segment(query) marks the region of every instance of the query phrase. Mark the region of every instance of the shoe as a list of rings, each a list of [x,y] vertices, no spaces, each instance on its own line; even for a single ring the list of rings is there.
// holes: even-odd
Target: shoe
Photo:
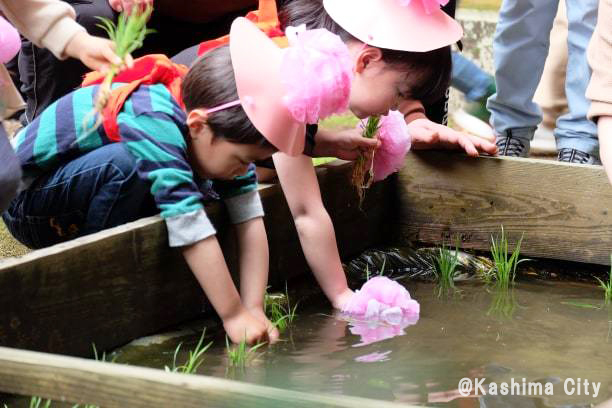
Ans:
[[[599,158],[595,156],[575,149],[567,148],[563,148],[558,151],[558,161],[562,162],[582,164],[601,165],[601,162]]]
[[[498,148],[498,156],[523,157],[528,157],[530,148],[530,141],[528,140],[521,139],[511,136],[498,136],[496,140],[496,144]]]
[[[488,123],[491,115],[490,111],[486,108],[488,98],[496,93],[496,87],[493,81],[488,87],[485,95],[481,98],[479,100],[467,103],[465,108],[465,112],[477,118],[486,123]]]

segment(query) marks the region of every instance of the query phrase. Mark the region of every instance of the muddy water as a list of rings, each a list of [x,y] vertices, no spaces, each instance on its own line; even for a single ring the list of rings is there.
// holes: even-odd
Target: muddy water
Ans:
[[[466,283],[458,285],[460,292],[448,297],[437,297],[432,283],[405,283],[412,295],[421,305],[420,319],[402,328],[359,324],[331,315],[332,311],[324,300],[307,308],[302,307],[292,328],[283,334],[283,341],[258,353],[244,369],[230,368],[222,339],[216,338],[198,373],[302,391],[339,394],[426,405],[490,407],[588,406],[612,399],[612,309],[602,306],[601,291],[593,285],[568,283],[520,282],[511,293],[498,293],[480,284]],[[189,348],[197,342],[198,334],[177,337],[155,345],[130,345],[119,351],[118,362],[159,367],[171,364],[175,347],[181,341]],[[497,395],[477,396],[461,397],[457,384],[464,377],[475,379],[485,378],[483,384],[496,383]],[[541,382],[543,391],[554,395],[532,396],[523,394],[538,393],[538,388],[529,389],[529,382]],[[595,398],[592,382],[602,383]],[[509,395],[501,395],[504,382],[508,384]],[[184,362],[187,354],[179,353],[178,362]],[[527,386],[523,392],[523,378]]]

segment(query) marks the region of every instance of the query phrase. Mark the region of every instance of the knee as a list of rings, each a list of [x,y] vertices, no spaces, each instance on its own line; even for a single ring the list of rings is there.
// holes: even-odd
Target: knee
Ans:
[[[108,164],[107,168],[116,173],[122,178],[128,178],[135,174],[137,169],[137,159],[131,154],[129,152],[123,144],[119,143],[113,143],[102,148],[99,152],[103,157],[104,162]]]

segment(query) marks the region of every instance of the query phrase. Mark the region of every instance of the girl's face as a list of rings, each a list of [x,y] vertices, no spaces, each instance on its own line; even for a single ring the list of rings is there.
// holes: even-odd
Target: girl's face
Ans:
[[[246,174],[249,164],[255,161],[265,160],[275,153],[275,149],[255,145],[235,143],[219,137],[215,137],[205,121],[205,113],[199,113],[193,115],[204,115],[195,120],[192,114],[196,111],[201,111],[196,109],[188,114],[188,124],[191,138],[190,149],[190,163],[193,169],[201,178],[210,179],[230,180],[238,176]]]
[[[361,119],[375,115],[386,115],[389,110],[396,110],[401,102],[409,99],[409,86],[406,72],[395,69],[387,64],[382,59],[382,54],[380,49],[372,47],[363,47],[363,43],[351,42],[348,46],[355,60],[354,77],[351,89],[349,104],[349,108],[355,116]]]

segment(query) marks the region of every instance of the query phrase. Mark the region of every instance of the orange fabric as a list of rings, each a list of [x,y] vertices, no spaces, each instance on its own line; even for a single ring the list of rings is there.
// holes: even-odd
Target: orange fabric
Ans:
[[[270,38],[282,48],[286,47],[288,44],[280,25],[275,0],[259,0],[259,5],[258,10],[249,12],[245,17],[252,22]],[[224,45],[229,44],[229,34],[219,38],[207,41],[201,43],[198,49],[198,55],[201,56],[207,52]]]
[[[158,54],[154,54],[135,59],[133,68],[124,70],[113,79],[113,83],[126,83],[112,91],[106,106],[103,111],[103,126],[106,134],[111,140],[120,141],[120,136],[117,121],[117,117],[129,95],[141,85],[164,84],[177,102],[184,109],[181,91],[182,80],[188,71],[187,67],[183,65],[172,63],[170,59],[164,55]],[[104,81],[104,75],[95,71],[87,74],[82,82],[83,87],[100,84]]]

